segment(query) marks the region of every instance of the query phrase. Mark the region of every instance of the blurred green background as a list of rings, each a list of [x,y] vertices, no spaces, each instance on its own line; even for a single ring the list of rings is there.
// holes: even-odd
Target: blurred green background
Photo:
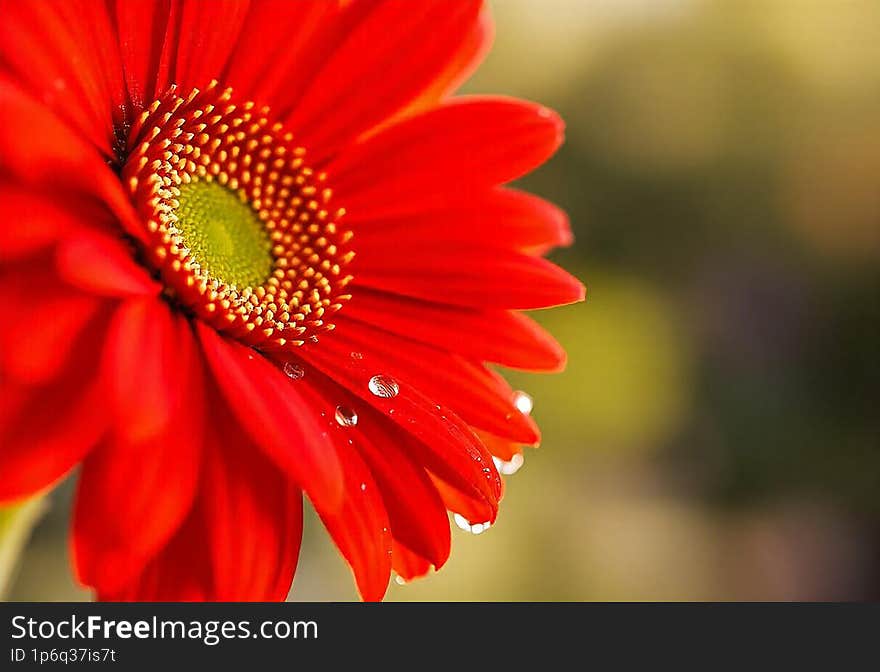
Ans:
[[[567,143],[555,158],[522,185],[562,205],[570,214],[578,242],[553,256],[589,285],[588,303],[536,315],[570,352],[569,370],[560,376],[511,375],[514,384],[532,394],[545,440],[512,478],[497,525],[478,536],[454,528],[453,555],[443,571],[417,583],[389,588],[390,600],[880,599],[880,357],[880,50],[880,3],[867,0],[501,0],[493,4],[498,33],[494,49],[467,91],[511,94],[543,102],[559,110],[568,123]],[[71,582],[66,545],[70,484],[65,485],[33,536],[9,598],[54,600],[87,598]],[[357,597],[347,569],[313,514],[307,528],[292,600],[349,600]]]

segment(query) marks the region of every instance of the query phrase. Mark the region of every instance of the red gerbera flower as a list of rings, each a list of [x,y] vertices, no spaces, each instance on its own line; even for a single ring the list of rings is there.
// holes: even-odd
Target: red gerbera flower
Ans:
[[[292,581],[300,544],[304,491],[353,570],[362,598],[381,599],[392,568],[407,579],[444,565],[451,547],[447,508],[474,522],[494,521],[503,487],[492,456],[506,461],[539,438],[535,425],[487,362],[533,370],[559,370],[565,355],[554,340],[518,311],[581,300],[582,285],[539,255],[571,239],[565,215],[545,200],[502,186],[545,162],[562,140],[562,122],[540,105],[496,97],[448,98],[484,55],[492,28],[479,1],[344,1],[17,0],[2,3],[0,29],[0,252],[5,308],[0,325],[0,501],[14,501],[47,488],[81,463],[72,537],[77,577],[104,599],[284,599]]]

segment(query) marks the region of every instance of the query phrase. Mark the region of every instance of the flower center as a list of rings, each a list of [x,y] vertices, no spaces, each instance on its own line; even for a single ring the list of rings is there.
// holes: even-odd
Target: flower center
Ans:
[[[273,264],[272,247],[268,233],[251,207],[230,190],[214,182],[198,181],[182,185],[178,196],[177,225],[193,259],[201,259],[207,274],[225,284],[243,287],[262,285],[270,276]]]
[[[332,206],[332,194],[322,173],[316,173],[305,164],[305,149],[294,144],[292,134],[268,120],[268,108],[257,109],[253,102],[234,103],[231,89],[219,90],[214,82],[203,91],[194,90],[182,99],[173,88],[144,111],[129,135],[129,156],[121,174],[147,227],[146,262],[161,275],[166,294],[215,327],[263,350],[301,344],[334,327],[327,319],[350,297],[345,290],[352,278],[344,270],[354,254],[346,248],[352,234],[336,225],[345,210]]]

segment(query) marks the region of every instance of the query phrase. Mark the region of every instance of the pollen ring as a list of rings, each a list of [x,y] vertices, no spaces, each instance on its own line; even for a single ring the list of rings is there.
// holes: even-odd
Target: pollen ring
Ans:
[[[146,262],[159,273],[168,295],[216,328],[263,350],[302,344],[334,326],[328,319],[350,297],[346,289],[352,278],[345,270],[354,253],[347,246],[353,234],[337,225],[345,210],[335,205],[324,174],[315,172],[305,164],[305,151],[279,123],[268,120],[269,108],[257,108],[252,102],[236,103],[231,89],[220,90],[214,82],[203,90],[196,89],[181,98],[174,87],[144,110],[129,134],[129,154],[121,175],[147,228]]]

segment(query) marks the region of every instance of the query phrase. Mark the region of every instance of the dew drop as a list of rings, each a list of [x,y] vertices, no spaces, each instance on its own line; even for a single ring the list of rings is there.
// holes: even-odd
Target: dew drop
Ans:
[[[358,421],[358,416],[356,412],[345,406],[340,405],[336,407],[335,414],[335,419],[340,426],[347,427],[351,427],[356,425]]]
[[[454,521],[459,528],[474,535],[480,535],[491,527],[491,523],[487,521],[488,522],[471,524],[466,518],[455,512],[453,516]]]
[[[351,352],[350,355],[351,359],[355,361],[359,361],[363,360],[363,354],[359,352]]]
[[[303,378],[305,373],[304,369],[299,365],[292,362],[286,362],[283,366],[283,371],[290,379],[295,380],[299,380]]]
[[[514,454],[510,461],[505,461],[493,456],[493,458],[496,468],[501,475],[513,475],[524,465],[524,458],[522,454]]]
[[[404,586],[407,584],[407,581],[402,577],[398,575],[396,576],[395,577],[395,582],[397,585]]]
[[[526,415],[530,414],[533,408],[533,400],[531,396],[522,391],[516,391],[513,396],[513,402],[516,408],[522,413]]]
[[[382,398],[392,398],[397,396],[399,392],[399,385],[392,377],[380,374],[374,376],[369,380],[368,385],[370,392],[376,396]]]
[[[367,486],[365,482],[362,482],[360,486],[361,491],[365,491]]]

